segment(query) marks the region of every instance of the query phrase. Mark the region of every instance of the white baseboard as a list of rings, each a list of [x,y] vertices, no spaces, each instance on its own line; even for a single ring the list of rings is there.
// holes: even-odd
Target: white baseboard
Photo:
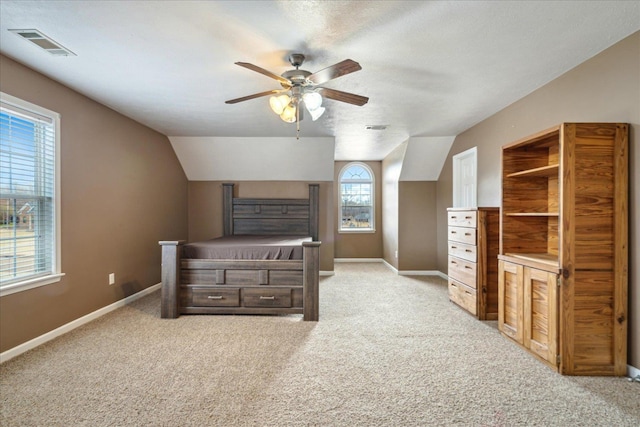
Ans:
[[[415,276],[416,275],[431,276],[433,275],[438,276],[448,281],[448,276],[440,271],[434,270],[400,270],[396,269],[393,265],[389,264],[385,259],[380,260],[390,269],[397,275],[411,275]]]
[[[23,353],[81,326],[106,314],[145,296],[161,288],[161,283],[158,283],[130,296],[109,305],[59,327],[51,331],[24,343],[10,349],[4,352],[0,353],[0,363],[3,363]]]
[[[333,271],[319,271],[319,276],[331,276],[335,275],[335,272]]]
[[[334,258],[334,262],[337,263],[379,263],[385,261],[381,258]]]
[[[435,270],[400,270],[399,272],[398,270],[398,275],[425,276],[438,276],[446,280],[448,279],[448,276],[439,271]]]
[[[385,260],[383,258],[381,261],[383,262],[385,266],[386,266],[396,274],[400,274],[399,273],[398,269],[397,269],[392,265]]]
[[[627,376],[637,381],[640,381],[640,369],[637,368],[630,365],[627,365]]]

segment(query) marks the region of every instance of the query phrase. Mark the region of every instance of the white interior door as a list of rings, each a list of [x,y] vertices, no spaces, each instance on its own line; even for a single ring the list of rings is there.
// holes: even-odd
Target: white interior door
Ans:
[[[453,156],[453,207],[477,207],[477,146]]]

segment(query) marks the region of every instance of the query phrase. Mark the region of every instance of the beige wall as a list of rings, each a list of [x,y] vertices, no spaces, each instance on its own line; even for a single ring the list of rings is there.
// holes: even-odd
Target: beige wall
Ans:
[[[383,228],[383,259],[398,270],[398,260],[395,256],[395,251],[399,251],[399,183],[399,179],[406,150],[407,143],[405,142],[391,152],[382,162],[382,172]]]
[[[345,162],[337,161],[334,166],[334,185],[333,190],[335,195],[333,215],[334,220],[335,258],[382,258],[383,251],[382,246],[382,183],[382,163],[378,161],[373,161],[361,162],[368,165],[374,173],[375,191],[374,195],[375,199],[375,233],[339,233],[337,229],[339,225],[339,199],[340,195],[339,184],[339,176],[344,166],[351,162]]]
[[[630,236],[629,247],[630,255],[629,272],[629,341],[628,364],[640,368],[640,264],[639,260],[640,240],[639,220],[640,216],[640,151],[638,136],[640,132],[640,31],[627,38],[458,136],[455,141],[439,178],[438,185],[437,219],[440,226],[438,232],[438,265],[440,271],[446,271],[447,254],[446,241],[446,208],[452,204],[452,156],[474,146],[478,146],[478,205],[483,206],[499,206],[501,197],[500,170],[500,153],[502,145],[563,122],[625,122],[631,124],[630,138],[629,201]]]
[[[61,172],[62,270],[65,276],[57,283],[0,297],[0,352],[5,351],[94,311],[160,282],[160,240],[187,238],[187,180],[166,137],[31,70],[0,54],[0,90],[4,92],[61,114]],[[108,273],[116,273],[116,285],[108,286]]]
[[[189,242],[204,240],[222,236],[223,232],[222,215],[223,211],[222,200],[222,183],[235,181],[189,181],[188,186],[188,224],[188,238]],[[311,182],[297,181],[236,181],[234,197],[263,198],[309,198],[308,184]],[[319,238],[322,243],[320,250],[320,271],[333,271],[334,249],[334,222],[333,217],[334,207],[333,182],[315,182],[320,184],[320,213]]]
[[[406,141],[390,153],[382,162],[383,190],[383,257],[385,261],[401,272],[408,271],[420,271],[437,270],[437,191],[437,183],[433,181],[400,181],[401,172],[407,151],[407,145]],[[396,259],[395,251],[399,251]]]
[[[437,182],[419,181],[400,181],[398,189],[398,241],[399,245],[398,270],[405,271],[437,270],[437,251],[436,190]]]

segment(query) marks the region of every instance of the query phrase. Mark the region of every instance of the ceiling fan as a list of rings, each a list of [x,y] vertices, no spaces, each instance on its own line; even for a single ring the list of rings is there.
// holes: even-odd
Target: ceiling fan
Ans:
[[[270,102],[271,109],[284,121],[290,123],[297,123],[298,137],[299,139],[299,122],[302,118],[301,104],[303,104],[314,121],[324,113],[325,109],[322,105],[323,97],[334,100],[360,106],[368,103],[368,97],[319,86],[331,80],[362,69],[360,64],[350,59],[345,60],[314,73],[299,69],[306,57],[298,52],[289,56],[289,62],[296,68],[278,75],[253,64],[244,62],[236,62],[235,64],[262,74],[278,81],[283,89],[275,89],[225,101],[226,104],[233,104],[257,98],[271,95]]]

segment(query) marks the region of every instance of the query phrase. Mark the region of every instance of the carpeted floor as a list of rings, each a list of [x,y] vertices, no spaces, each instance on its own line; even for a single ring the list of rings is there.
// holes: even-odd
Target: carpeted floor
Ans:
[[[336,264],[336,275],[320,279],[320,322],[303,322],[300,316],[184,316],[174,320],[160,319],[159,291],[0,365],[0,426],[477,426],[640,426],[640,383],[629,382],[626,378],[568,377],[558,375],[500,335],[495,322],[479,322],[448,301],[445,281],[439,278],[397,276],[382,264]]]

